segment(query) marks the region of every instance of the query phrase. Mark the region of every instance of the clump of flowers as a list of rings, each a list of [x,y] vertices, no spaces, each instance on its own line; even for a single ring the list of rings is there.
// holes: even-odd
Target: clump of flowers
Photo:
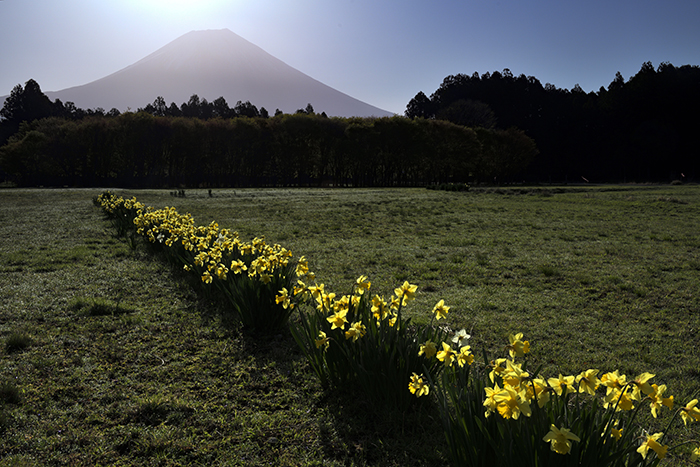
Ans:
[[[430,392],[425,373],[436,377],[442,369],[440,364],[432,359],[437,351],[432,343],[440,340],[445,336],[444,332],[431,326],[413,326],[403,315],[404,308],[417,296],[417,286],[406,281],[394,290],[394,294],[387,299],[377,294],[371,295],[371,283],[364,274],[356,280],[348,294],[340,296],[327,290],[323,283],[309,286],[301,284],[294,291],[296,296],[309,298],[310,311],[300,307],[298,323],[291,323],[290,331],[307,358],[313,370],[324,385],[336,387],[356,387],[364,393],[367,400],[383,407],[404,408],[415,403],[416,399],[405,392],[407,379],[412,378],[409,387],[413,395],[424,396]],[[446,314],[449,308],[441,301],[436,308],[439,313]],[[468,361],[468,356],[454,356],[464,362]]]
[[[634,423],[640,408],[648,403],[651,415],[656,418],[662,409],[674,409],[674,397],[666,394],[666,386],[652,383],[653,374],[645,372],[631,379],[617,370],[600,375],[599,369],[588,369],[576,375],[562,375],[546,378],[537,370],[531,372],[527,368],[527,361],[516,361],[530,353],[530,342],[523,340],[523,333],[511,334],[506,349],[508,356],[474,365],[473,357],[459,361],[461,353],[472,354],[464,342],[466,333],[463,329],[451,339],[460,346],[454,349],[447,341],[440,344],[443,349],[434,353],[434,358],[448,368],[438,380],[429,378],[419,392],[416,375],[409,380],[409,391],[416,396],[434,394],[438,402],[452,456],[457,465],[522,465],[524,459],[544,465],[654,465],[666,456],[669,449],[664,432],[647,433]],[[685,424],[700,420],[699,402],[695,399],[676,411],[671,423],[679,414]],[[418,351],[422,355],[432,358],[435,343]],[[518,452],[517,460],[510,452]]]
[[[117,235],[125,237],[133,249],[136,245],[135,240],[134,220],[137,215],[138,210],[143,209],[145,206],[134,198],[128,199],[116,196],[107,190],[93,199],[94,204],[101,207],[111,222],[117,232]]]

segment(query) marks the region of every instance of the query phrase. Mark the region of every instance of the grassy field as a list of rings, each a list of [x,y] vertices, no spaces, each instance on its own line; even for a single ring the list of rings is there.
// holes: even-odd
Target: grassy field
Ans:
[[[204,298],[195,296],[188,280],[141,247],[133,251],[117,237],[91,199],[99,190],[0,190],[0,465],[431,465],[447,461],[437,412],[425,409],[421,413],[373,415],[366,404],[351,395],[322,391],[288,334],[265,340],[242,334]],[[187,191],[187,198],[174,198],[166,191],[116,191],[155,207],[171,206],[192,214],[199,225],[215,221],[248,239],[262,235],[309,259],[310,266],[327,288],[343,294],[360,274],[369,275],[374,292],[388,294],[405,279],[419,285],[419,294],[408,310],[416,321],[428,322],[430,309],[441,298],[452,306],[447,324],[453,329],[467,328],[475,351],[501,352],[509,332],[522,331],[532,344],[531,366],[541,364],[546,377],[593,368],[635,375],[648,370],[683,404],[700,391],[700,298],[698,294],[700,279],[700,188],[696,186],[614,186],[552,189],[487,189],[462,193],[409,189],[374,189],[214,190],[211,198],[206,190]],[[676,424],[677,441],[700,437],[700,430],[685,431]],[[640,420],[657,431],[668,419]],[[669,464],[683,465],[672,455]]]

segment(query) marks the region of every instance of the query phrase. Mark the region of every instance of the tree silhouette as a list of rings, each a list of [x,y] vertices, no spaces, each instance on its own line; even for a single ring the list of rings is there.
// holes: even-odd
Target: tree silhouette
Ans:
[[[421,91],[408,103],[405,113],[406,116],[410,118],[433,118],[435,114],[432,101]]]
[[[248,117],[259,117],[259,112],[256,106],[250,103],[250,101],[242,102],[238,100],[234,108],[235,115],[239,116]]]

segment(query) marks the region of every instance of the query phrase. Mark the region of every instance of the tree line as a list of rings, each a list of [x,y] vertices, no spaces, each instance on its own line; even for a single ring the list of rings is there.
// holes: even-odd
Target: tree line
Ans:
[[[42,118],[53,117],[59,117],[72,120],[80,120],[84,118],[96,116],[101,117],[118,117],[121,113],[116,107],[108,111],[100,107],[93,109],[84,109],[77,107],[74,103],[69,101],[64,104],[59,98],[52,102],[41,90],[40,86],[35,80],[29,79],[23,87],[19,84],[14,87],[0,110],[0,146],[4,145],[12,134],[18,132],[21,122],[31,122]],[[210,102],[194,93],[187,101],[178,106],[174,101],[168,106],[163,96],[158,96],[154,101],[137,110],[137,112],[145,112],[155,116],[186,117],[206,119],[216,118],[256,117],[269,118],[269,113],[263,106],[259,109],[249,101],[239,101],[231,108],[223,96]],[[315,114],[313,106],[309,103],[304,109],[298,109],[296,113]],[[280,110],[276,108],[275,116],[283,114]],[[322,111],[321,115],[326,116]]]
[[[91,115],[77,120],[55,116],[22,123],[19,129],[0,150],[0,166],[9,179],[22,186],[43,186],[218,187],[286,186],[413,186],[440,183],[457,183],[475,179],[484,180],[510,176],[526,167],[537,152],[534,141],[519,130],[470,128],[445,121],[402,117],[368,118],[330,118],[315,113],[307,107],[308,111],[271,117],[201,118],[157,116],[145,111],[124,113],[114,116]]]
[[[496,128],[518,127],[535,140],[540,153],[529,166],[516,174],[513,178],[534,181],[579,182],[583,181],[614,182],[692,180],[700,179],[700,160],[696,135],[700,122],[700,67],[687,65],[676,67],[669,63],[661,63],[656,69],[647,61],[636,74],[626,81],[619,71],[607,88],[602,87],[596,92],[585,93],[577,84],[572,90],[560,89],[548,83],[543,86],[537,78],[523,75],[515,76],[507,69],[500,72],[467,75],[461,74],[448,76],[429,98],[421,91],[408,103],[405,114],[411,118],[440,119],[463,125]]]
[[[16,86],[0,111],[0,178],[23,184],[182,185],[238,186],[301,185],[323,184],[365,186],[474,182],[600,182],[691,181],[700,178],[700,161],[694,135],[700,121],[700,67],[662,63],[656,69],[647,61],[636,75],[626,81],[619,72],[609,86],[587,94],[577,85],[571,90],[561,89],[530,76],[514,76],[511,71],[450,75],[430,97],[420,91],[407,105],[405,116],[379,119],[329,118],[323,113],[317,114],[311,104],[289,116],[276,109],[273,116],[249,102],[238,102],[231,108],[223,97],[210,102],[195,95],[179,106],[160,97],[135,112],[83,110],[71,103],[51,102],[34,80]]]

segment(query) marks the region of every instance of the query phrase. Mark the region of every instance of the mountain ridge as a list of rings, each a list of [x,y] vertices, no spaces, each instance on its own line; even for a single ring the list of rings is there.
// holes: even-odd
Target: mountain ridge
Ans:
[[[330,116],[389,117],[392,113],[358,100],[318,81],[269,54],[262,49],[227,29],[211,30],[190,31],[132,64],[100,79],[82,85],[45,93],[52,100],[59,99],[63,102],[74,102],[77,107],[128,110],[144,107],[161,95],[169,105],[173,101],[179,106],[194,94],[210,102],[221,96],[232,106],[238,101],[249,101],[259,108],[264,107],[272,114],[277,108],[286,113],[291,113],[311,103],[318,112],[324,111]]]

